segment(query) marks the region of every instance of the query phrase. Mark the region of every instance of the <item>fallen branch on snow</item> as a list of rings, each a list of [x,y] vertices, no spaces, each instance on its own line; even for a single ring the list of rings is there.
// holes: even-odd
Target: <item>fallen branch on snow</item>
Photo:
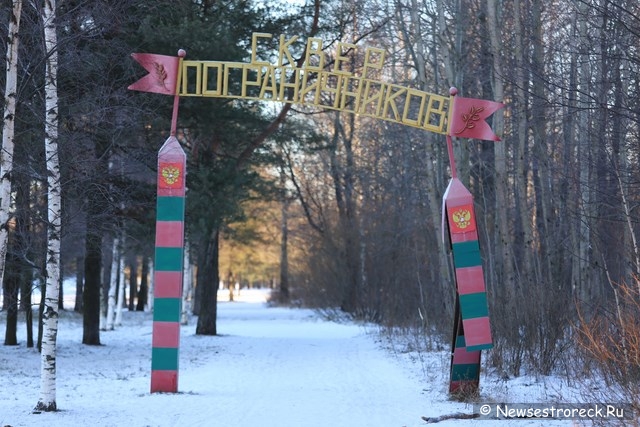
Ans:
[[[471,419],[478,418],[481,414],[474,413],[468,414],[470,413],[455,413],[451,414],[443,415],[436,417],[430,417],[422,416],[421,418],[427,423],[437,423],[445,420],[454,419]]]

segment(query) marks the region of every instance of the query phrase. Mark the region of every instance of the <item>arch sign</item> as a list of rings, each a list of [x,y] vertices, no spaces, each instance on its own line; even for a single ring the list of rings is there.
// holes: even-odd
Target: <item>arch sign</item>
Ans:
[[[479,388],[480,350],[493,348],[487,298],[472,195],[457,177],[451,137],[470,138],[494,141],[500,140],[485,120],[504,105],[497,102],[456,96],[458,91],[452,87],[448,97],[378,80],[384,65],[385,52],[382,48],[364,48],[364,61],[358,75],[348,71],[351,52],[359,48],[355,44],[337,42],[331,64],[327,59],[322,39],[309,37],[304,45],[304,61],[294,59],[293,47],[301,45],[298,36],[287,38],[282,34],[278,40],[277,54],[262,47],[273,39],[272,34],[254,33],[251,42],[250,61],[246,63],[203,60],[184,60],[185,52],[181,50],[176,57],[144,53],[131,54],[149,73],[131,85],[128,89],[175,96],[171,135],[159,153],[159,165],[158,210],[164,217],[157,219],[155,284],[161,295],[156,294],[154,318],[151,392],[177,392],[178,352],[179,333],[176,324],[180,308],[174,301],[181,293],[182,244],[184,199],[184,180],[167,181],[165,172],[176,170],[185,174],[184,154],[175,138],[178,97],[205,97],[280,102],[340,111],[383,120],[446,135],[452,176],[443,198],[443,238],[447,229],[455,269],[456,303],[449,390],[452,394],[475,391]],[[161,235],[180,231],[180,239]],[[164,306],[172,313],[157,313]],[[273,62],[263,61],[261,57],[271,57]]]

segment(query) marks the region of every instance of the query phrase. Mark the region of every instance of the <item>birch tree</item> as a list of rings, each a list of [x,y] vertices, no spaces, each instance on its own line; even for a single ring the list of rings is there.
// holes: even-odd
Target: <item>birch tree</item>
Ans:
[[[117,301],[115,309],[115,326],[122,326],[122,311],[124,303],[125,285],[125,275],[124,271],[125,267],[125,257],[121,250],[119,256],[118,268],[117,297]],[[123,236],[121,239],[122,243],[123,248],[125,240]]]
[[[183,325],[187,325],[189,320],[189,315],[191,311],[191,307],[193,283],[193,270],[191,260],[191,252],[189,242],[185,241],[184,245],[183,264],[183,287],[182,294],[181,315],[181,319],[180,323]]]
[[[46,51],[45,80],[45,148],[47,164],[48,205],[47,248],[46,266],[47,272],[44,311],[42,316],[44,327],[41,354],[41,372],[40,395],[35,411],[57,411],[56,394],[56,343],[58,323],[58,311],[60,264],[61,196],[60,169],[58,153],[58,107],[57,74],[58,61],[57,48],[57,40],[55,22],[55,12],[56,4],[55,0],[45,0],[42,16],[44,23],[44,38]]]
[[[155,280],[151,279],[149,282],[149,287],[147,297],[147,307],[150,312],[153,312],[154,306],[154,286]],[[146,261],[148,275],[149,279],[154,277],[154,265],[153,260],[150,256]]]
[[[3,282],[8,244],[8,225],[11,194],[11,179],[13,164],[15,118],[17,95],[17,73],[20,19],[22,10],[22,0],[13,1],[12,14],[9,22],[6,61],[6,76],[2,139],[2,150],[0,154],[0,286]]]
[[[109,287],[107,300],[106,319],[105,326],[106,330],[114,330],[116,303],[116,294],[118,279],[119,253],[119,240],[116,236],[113,241],[112,256],[111,271]]]

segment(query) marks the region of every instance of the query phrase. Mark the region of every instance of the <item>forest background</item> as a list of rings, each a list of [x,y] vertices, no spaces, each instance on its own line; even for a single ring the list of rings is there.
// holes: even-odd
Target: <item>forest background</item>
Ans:
[[[586,372],[596,362],[623,385],[638,379],[640,361],[638,275],[640,264],[638,237],[640,97],[640,6],[631,0],[512,0],[309,1],[293,5],[253,1],[62,1],[57,6],[60,169],[63,207],[61,242],[62,276],[77,276],[75,309],[84,315],[83,344],[100,345],[100,312],[105,310],[110,286],[127,282],[125,305],[131,310],[148,310],[154,241],[156,155],[170,128],[171,98],[127,91],[126,87],[145,73],[129,56],[133,51],[172,55],[184,47],[189,59],[248,62],[252,32],[274,33],[274,51],[279,34],[301,37],[298,58],[303,58],[305,38],[321,38],[329,68],[339,40],[359,47],[347,53],[349,72],[357,75],[362,68],[364,47],[376,47],[387,52],[379,80],[446,96],[453,85],[462,96],[501,101],[507,106],[493,115],[491,125],[503,141],[455,141],[458,175],[474,195],[495,346],[486,362],[505,375],[519,375],[525,369],[544,374],[566,367],[567,354],[584,356]],[[391,327],[406,327],[448,343],[454,311],[453,267],[441,231],[442,194],[450,177],[444,136],[347,113],[249,101],[189,98],[181,101],[177,135],[188,156],[186,229],[194,286],[191,309],[198,318],[197,334],[216,334],[216,289],[220,286],[273,286],[279,301],[321,308],[329,315],[345,314]],[[14,345],[19,311],[31,306],[30,293],[44,282],[47,244],[44,61],[40,4],[25,2],[21,22],[11,217],[5,225],[11,234],[3,286],[3,310],[8,310],[4,345]],[[12,2],[4,0],[0,13],[3,33],[7,31]]]

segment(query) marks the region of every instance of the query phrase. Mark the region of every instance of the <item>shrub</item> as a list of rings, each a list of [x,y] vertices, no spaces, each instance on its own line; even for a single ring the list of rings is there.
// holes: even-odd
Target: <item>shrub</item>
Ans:
[[[603,309],[588,319],[580,314],[576,337],[578,346],[584,352],[584,356],[594,369],[591,373],[604,383],[600,386],[589,385],[583,389],[583,398],[592,402],[601,402],[621,404],[632,410],[636,417],[640,414],[640,280],[634,287],[625,284],[614,287],[614,299],[610,307]],[[628,420],[620,421],[619,425],[638,425],[637,417],[633,424]]]

